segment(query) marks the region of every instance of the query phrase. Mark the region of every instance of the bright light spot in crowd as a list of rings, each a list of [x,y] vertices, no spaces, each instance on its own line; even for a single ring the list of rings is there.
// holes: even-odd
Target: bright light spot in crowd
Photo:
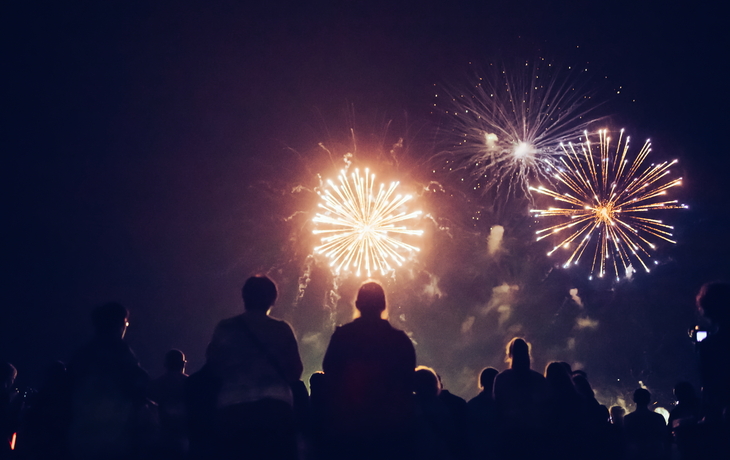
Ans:
[[[400,182],[392,182],[387,187],[381,183],[378,188],[374,187],[375,176],[366,169],[363,177],[356,168],[349,178],[343,170],[339,176],[339,186],[328,180],[329,188],[318,192],[322,201],[319,205],[325,211],[317,214],[313,220],[317,226],[313,233],[322,235],[321,245],[314,248],[315,253],[323,254],[329,259],[335,273],[354,271],[357,276],[372,276],[372,272],[388,273],[394,270],[394,265],[401,266],[406,259],[405,254],[417,252],[419,248],[395,238],[404,235],[423,235],[423,230],[412,230],[401,224],[419,217],[422,211],[406,212],[406,204],[412,199],[411,195],[394,194]]]

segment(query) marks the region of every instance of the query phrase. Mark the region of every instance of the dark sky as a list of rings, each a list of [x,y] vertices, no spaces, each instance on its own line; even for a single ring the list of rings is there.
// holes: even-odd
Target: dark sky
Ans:
[[[497,262],[473,258],[473,246],[488,236],[488,228],[453,228],[453,238],[432,234],[418,267],[441,282],[442,298],[427,300],[418,294],[424,274],[388,284],[394,303],[406,313],[398,325],[412,332],[421,363],[435,366],[451,387],[470,397],[472,375],[485,365],[501,367],[502,348],[511,330],[478,315],[499,297],[499,285],[520,287],[506,290],[524,333],[535,345],[536,368],[558,357],[582,364],[607,396],[612,378],[623,378],[631,390],[643,378],[665,394],[677,378],[694,378],[692,350],[685,331],[695,322],[692,296],[703,281],[728,278],[728,156],[721,141],[728,125],[727,53],[728,31],[717,2],[554,2],[378,1],[252,2],[10,2],[3,6],[3,179],[6,215],[3,235],[4,290],[0,358],[15,362],[31,384],[47,361],[67,358],[89,335],[88,313],[95,304],[117,299],[132,311],[128,339],[145,367],[157,375],[163,353],[173,346],[188,352],[191,371],[202,365],[204,348],[217,321],[240,311],[240,283],[254,271],[269,272],[279,283],[283,295],[273,314],[291,320],[300,338],[308,372],[316,370],[329,334],[322,305],[331,278],[315,270],[308,294],[294,302],[310,245],[298,236],[304,221],[284,219],[312,204],[311,195],[290,193],[295,185],[316,186],[317,143],[348,143],[348,121],[355,124],[364,139],[404,136],[409,144],[407,179],[421,179],[438,118],[431,115],[433,84],[462,82],[470,62],[484,65],[495,60],[547,58],[590,67],[603,81],[596,92],[623,92],[604,104],[612,123],[653,141],[655,154],[678,159],[685,184],[679,193],[690,209],[674,217],[678,245],[664,248],[663,265],[655,273],[616,285],[592,284],[545,264],[526,241],[519,214],[510,221],[486,220],[505,227],[505,256]],[[454,203],[424,203],[435,217],[459,221],[447,213]],[[589,317],[600,322],[596,329],[575,331],[576,317]],[[566,338],[573,338],[580,350],[561,357]],[[570,300],[569,289],[576,289],[584,304],[582,311]],[[353,281],[342,282],[342,295],[352,295]],[[471,316],[473,326],[467,338],[462,327]]]

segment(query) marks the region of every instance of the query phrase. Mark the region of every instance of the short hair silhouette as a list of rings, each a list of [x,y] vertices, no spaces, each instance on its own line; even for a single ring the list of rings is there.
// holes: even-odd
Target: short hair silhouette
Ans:
[[[545,373],[545,377],[550,382],[563,388],[570,388],[575,387],[571,376],[562,362],[551,362],[546,368]]]
[[[164,362],[164,366],[167,371],[172,372],[178,372],[182,371],[185,367],[186,361],[185,356],[183,352],[177,349],[170,349],[165,355]]]
[[[479,378],[479,388],[490,391],[493,385],[496,375],[500,372],[496,369],[491,367],[485,367],[481,372]]]
[[[439,394],[441,385],[437,374],[433,369],[426,366],[418,366],[415,371],[414,380],[414,387],[416,395],[423,397],[435,397]]]
[[[616,425],[623,423],[623,419],[625,415],[625,409],[621,406],[612,406],[609,411],[611,419],[611,423]]]
[[[355,303],[356,307],[364,317],[380,316],[386,307],[386,299],[384,289],[378,282],[372,281],[367,281],[359,289]]]
[[[506,348],[507,358],[507,362],[510,362],[512,368],[521,369],[530,369],[530,345],[523,339],[515,336],[508,344]]]
[[[703,285],[700,290],[696,298],[697,304],[704,316],[721,325],[727,325],[730,317],[730,283],[720,282],[711,282]]]
[[[247,310],[267,311],[275,302],[278,294],[276,284],[269,278],[263,275],[256,275],[247,279],[242,289],[242,296],[245,308]]]
[[[651,400],[651,395],[649,391],[643,388],[639,388],[634,391],[633,396],[633,401],[639,406],[648,406]]]
[[[310,387],[311,391],[321,391],[325,387],[326,383],[326,378],[325,374],[321,371],[317,371],[312,373],[309,380]]]
[[[129,316],[129,312],[127,308],[116,302],[109,302],[94,308],[91,315],[92,323],[96,331],[103,334],[113,332],[126,325],[126,322]]]

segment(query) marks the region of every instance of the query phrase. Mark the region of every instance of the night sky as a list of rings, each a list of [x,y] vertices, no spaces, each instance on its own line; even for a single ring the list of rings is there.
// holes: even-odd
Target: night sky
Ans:
[[[308,258],[317,240],[310,235],[319,175],[332,178],[343,165],[342,154],[354,153],[354,162],[400,180],[426,214],[422,252],[393,278],[383,279],[389,294],[391,321],[415,340],[419,363],[435,367],[447,388],[467,398],[476,394],[476,375],[483,366],[503,367],[504,344],[515,334],[533,342],[533,366],[540,371],[552,360],[564,360],[586,370],[603,403],[612,404],[642,383],[665,402],[673,384],[684,378],[697,383],[693,346],[686,333],[697,321],[693,297],[705,280],[730,279],[728,229],[728,155],[722,140],[728,125],[728,30],[722,6],[716,2],[550,2],[386,1],[292,2],[6,2],[3,9],[3,178],[5,210],[2,262],[4,266],[0,358],[17,364],[20,384],[37,385],[42,368],[53,359],[64,360],[90,336],[89,312],[95,305],[116,299],[132,311],[127,340],[153,377],[162,372],[162,355],[173,346],[188,354],[190,372],[203,365],[205,347],[218,320],[241,312],[240,285],[251,273],[267,273],[278,282],[281,296],[271,315],[289,320],[298,335],[307,379],[319,366],[334,323],[347,322],[358,280],[346,277],[334,280],[322,263]],[[587,69],[607,127],[628,129],[637,139],[651,137],[655,160],[680,159],[674,172],[686,180],[672,194],[691,208],[666,216],[675,226],[676,245],[660,245],[657,270],[618,283],[588,281],[586,271],[558,269],[532,236],[536,227],[525,202],[515,198],[496,212],[489,198],[460,187],[458,177],[431,172],[445,120],[433,110],[435,87],[464,84],[473,67],[542,57]],[[505,229],[499,253],[489,255],[486,242],[495,224]],[[438,181],[444,191],[424,191],[430,181]],[[396,161],[389,151],[402,138]],[[340,298],[329,293],[336,281]],[[300,297],[300,282],[309,280]]]

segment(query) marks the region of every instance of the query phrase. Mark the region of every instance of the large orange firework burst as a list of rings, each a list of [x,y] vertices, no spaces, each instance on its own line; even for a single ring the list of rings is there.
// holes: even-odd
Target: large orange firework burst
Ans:
[[[592,253],[591,273],[601,277],[611,270],[619,280],[622,269],[628,277],[635,269],[635,262],[649,272],[650,250],[656,249],[652,240],[660,239],[672,243],[672,227],[655,218],[655,211],[686,208],[676,200],[663,201],[668,189],[682,184],[682,178],[671,178],[669,169],[677,160],[641,167],[651,150],[650,140],[646,141],[632,162],[629,158],[629,137],[620,132],[618,140],[614,145],[607,130],[601,130],[592,136],[598,140],[592,143],[590,134],[585,133],[584,141],[576,144],[561,145],[564,154],[554,176],[559,187],[569,189],[564,192],[540,187],[531,189],[553,198],[567,206],[530,210],[537,217],[547,219],[560,219],[560,222],[537,231],[538,240],[561,233],[562,241],[547,253],[551,255],[562,248],[569,253],[563,267],[579,263],[586,253]],[[593,252],[587,249],[594,245]]]
[[[420,215],[422,211],[406,212],[406,204],[412,199],[411,195],[394,194],[398,188],[399,182],[392,182],[387,187],[382,182],[377,189],[375,183],[375,176],[366,169],[363,177],[356,168],[348,177],[343,170],[339,176],[339,186],[329,180],[323,191],[319,192],[322,201],[319,205],[324,211],[316,215],[313,221],[318,224],[313,234],[322,234],[321,245],[314,249],[316,253],[323,254],[330,259],[330,265],[336,274],[350,270],[360,277],[364,273],[370,276],[375,271],[385,274],[394,270],[394,265],[401,266],[406,259],[405,254],[419,251],[418,247],[406,243],[394,237],[402,235],[422,235],[423,231],[409,229],[401,224]]]

